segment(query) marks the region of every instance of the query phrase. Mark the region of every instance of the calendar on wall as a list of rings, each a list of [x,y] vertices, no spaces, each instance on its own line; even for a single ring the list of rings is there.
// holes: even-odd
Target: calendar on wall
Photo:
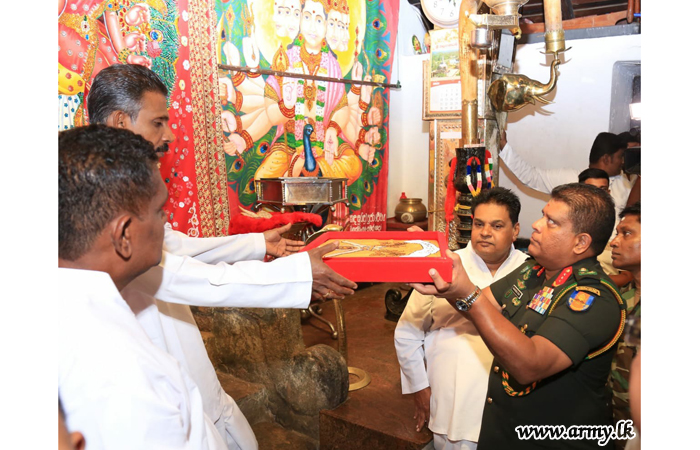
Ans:
[[[430,31],[431,47],[430,59],[424,62],[423,80],[424,84],[423,107],[423,119],[427,120],[439,118],[459,118],[461,114],[461,85],[459,69],[459,42],[457,29],[440,29]]]

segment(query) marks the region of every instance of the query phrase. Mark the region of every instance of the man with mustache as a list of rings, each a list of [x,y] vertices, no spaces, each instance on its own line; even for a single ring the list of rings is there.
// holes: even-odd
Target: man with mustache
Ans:
[[[434,433],[435,449],[475,449],[478,441],[483,406],[486,394],[489,371],[493,357],[471,322],[463,317],[444,299],[423,295],[414,290],[395,329],[395,345],[401,368],[402,393],[414,395],[416,427],[417,432],[425,425]],[[470,278],[485,287],[516,269],[527,259],[527,255],[515,249],[513,244],[519,233],[520,200],[508,189],[497,187],[486,191],[475,197],[472,204],[473,220],[471,239],[466,248],[457,251]]]
[[[420,293],[447,298],[451,305],[472,322],[494,356],[490,374],[479,439],[479,450],[524,449],[548,447],[565,449],[602,448],[597,438],[576,436],[528,436],[526,426],[561,426],[539,430],[550,432],[561,429],[575,433],[576,426],[596,426],[611,425],[611,417],[605,399],[605,387],[616,344],[622,332],[626,315],[622,300],[612,281],[604,273],[595,258],[606,245],[615,224],[615,208],[612,198],[601,189],[588,185],[576,183],[556,187],[543,211],[543,217],[535,222],[528,251],[533,258],[502,279],[481,290],[465,271],[458,255],[450,253],[453,263],[453,281],[447,284],[434,269],[429,270],[435,285],[412,284]],[[601,443],[611,447],[610,440]]]
[[[225,449],[227,445],[204,409],[200,391],[177,361],[151,341],[118,291],[160,262],[162,255],[167,190],[157,168],[157,155],[149,142],[131,132],[101,125],[91,125],[60,132],[58,141],[59,222],[57,295],[60,330],[58,334],[58,387],[68,429],[80,431],[91,449]]]
[[[289,229],[289,225],[262,233],[211,238],[192,238],[173,230],[166,223],[162,263],[137,278],[122,290],[122,294],[151,340],[178,359],[202,392],[204,411],[211,418],[230,449],[257,449],[257,441],[249,424],[232,398],[223,391],[207,353],[201,335],[188,305],[209,306],[288,308],[307,308],[312,297],[339,298],[352,294],[356,284],[334,272],[322,260],[322,255],[338,246],[330,245],[316,251],[293,254],[303,243],[284,239],[280,236]],[[125,64],[111,66],[100,71],[94,79],[87,101],[90,121],[129,130],[149,140],[162,155],[174,137],[168,125],[167,88],[154,72],[142,66]],[[282,257],[266,264],[261,261],[265,254]]]
[[[641,205],[639,201],[624,209],[620,214],[620,221],[617,227],[615,237],[611,242],[613,267],[631,272],[633,279],[631,289],[623,294],[630,320],[641,322]],[[637,355],[639,348],[620,341],[613,363],[609,384],[612,391],[612,398],[613,416],[615,420],[631,420],[629,392],[629,384],[630,370],[633,358]],[[624,448],[624,441],[617,440],[616,445],[620,448]]]

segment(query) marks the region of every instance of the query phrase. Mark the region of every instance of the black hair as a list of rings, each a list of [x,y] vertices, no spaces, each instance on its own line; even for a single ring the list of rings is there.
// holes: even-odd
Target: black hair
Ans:
[[[96,124],[60,132],[58,137],[59,167],[59,257],[72,262],[85,254],[108,223],[119,213],[125,211],[139,215],[157,191],[158,186],[154,181],[153,173],[158,157],[151,143],[128,130]]]
[[[168,89],[156,73],[144,66],[133,64],[114,64],[103,69],[94,77],[87,99],[88,114],[90,123],[105,123],[110,115],[116,111],[123,111],[135,122],[141,109],[143,97],[146,92],[158,92],[168,97]]]
[[[572,222],[573,230],[576,234],[581,233],[588,233],[592,239],[591,247],[596,256],[603,252],[615,226],[615,207],[612,197],[606,192],[592,185],[573,183],[558,186],[551,192],[551,199],[565,203],[569,208],[569,218]]]
[[[517,224],[519,219],[519,215],[521,208],[521,204],[518,197],[511,190],[501,187],[494,187],[494,188],[482,191],[479,195],[475,196],[472,201],[472,212],[476,211],[476,207],[482,204],[492,203],[504,206],[508,211],[510,219],[513,225]]]
[[[620,219],[628,215],[634,215],[638,217],[639,219],[640,224],[641,222],[641,203],[642,202],[638,201],[631,205],[626,207],[621,211],[619,215]]]
[[[618,136],[626,145],[630,143],[641,143],[641,128],[632,128],[631,130],[623,132],[618,134]]]
[[[590,150],[589,159],[589,164],[596,164],[604,155],[612,155],[622,149],[627,147],[626,142],[617,135],[612,133],[602,132],[597,135]]]
[[[583,183],[589,179],[606,179],[609,183],[609,176],[607,172],[601,169],[595,168],[589,168],[582,171],[578,176],[579,183]]]

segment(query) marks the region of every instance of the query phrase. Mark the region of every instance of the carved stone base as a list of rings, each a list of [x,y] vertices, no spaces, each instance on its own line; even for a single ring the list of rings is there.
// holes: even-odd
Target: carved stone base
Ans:
[[[324,409],[333,409],[347,399],[349,380],[348,369],[345,361],[337,351],[326,345],[321,345],[305,348],[302,338],[299,310],[293,309],[283,309],[193,308],[193,312],[203,334],[209,332],[205,344],[212,362],[219,372],[227,373],[247,382],[265,386],[266,394],[258,397],[267,404],[262,405],[279,424],[316,440],[319,432],[319,410]],[[260,418],[262,412],[251,404],[246,408]],[[250,421],[255,423],[256,418],[251,416]]]

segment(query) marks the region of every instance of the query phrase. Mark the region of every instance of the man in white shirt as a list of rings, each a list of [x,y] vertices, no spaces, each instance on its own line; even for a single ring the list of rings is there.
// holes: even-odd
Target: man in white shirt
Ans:
[[[602,132],[597,135],[593,143],[589,156],[589,168],[596,168],[604,170],[609,176],[609,191],[615,203],[617,215],[625,208],[634,181],[629,179],[622,173],[624,161],[624,152],[627,147],[627,141],[619,136],[612,133]],[[577,182],[580,169],[563,168],[557,169],[544,169],[532,166],[519,156],[507,141],[506,132],[502,133],[500,145],[502,149],[499,154],[500,158],[520,181],[527,186],[549,195],[556,186]]]
[[[434,434],[434,446],[439,450],[476,449],[477,445],[483,407],[486,396],[489,371],[493,357],[471,322],[463,317],[445,300],[413,291],[395,330],[395,345],[401,369],[402,393],[414,395],[416,427],[417,432],[426,424]],[[472,204],[473,220],[471,240],[466,248],[457,251],[469,276],[480,286],[488,286],[521,265],[528,256],[514,248],[513,243],[518,236],[520,203],[516,195],[507,189],[496,187],[475,197]]]
[[[121,292],[151,340],[178,360],[198,386],[203,398],[205,412],[210,416],[231,450],[257,449],[257,441],[250,426],[233,399],[223,391],[207,353],[201,335],[188,305],[201,306],[307,308],[312,297],[339,298],[352,294],[355,284],[330,269],[320,258],[333,247],[286,256],[298,249],[298,244],[280,237],[287,227],[261,233],[211,238],[192,238],[173,230],[166,223],[162,263],[139,277]],[[152,143],[158,152],[163,153],[174,137],[168,125],[167,89],[155,73],[143,66],[124,64],[111,66],[100,71],[93,81],[87,102],[91,122],[127,129],[142,136]],[[267,253],[281,258],[266,264],[261,261]]]
[[[67,428],[83,432],[88,450],[109,449],[226,449],[226,444],[210,418],[204,413],[198,388],[174,358],[152,343],[118,291],[161,260],[165,217],[163,207],[167,199],[167,191],[157,168],[157,156],[150,142],[128,131],[97,125],[64,131],[59,134],[59,270],[57,295],[59,304],[58,367],[59,396],[65,410]]]

